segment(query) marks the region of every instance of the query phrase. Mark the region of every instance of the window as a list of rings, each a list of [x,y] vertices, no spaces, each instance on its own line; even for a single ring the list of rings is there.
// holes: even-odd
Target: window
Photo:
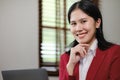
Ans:
[[[47,69],[49,75],[58,75],[59,60],[60,54],[64,52],[65,46],[68,45],[72,40],[73,42],[73,37],[72,37],[70,32],[69,29],[68,24],[66,18],[67,20],[66,12],[67,14],[67,5],[71,3],[66,4],[66,1],[68,0],[39,0],[39,14],[40,12],[39,23],[40,24],[39,33],[40,34],[39,36],[40,48],[39,46],[40,50],[39,52],[40,64],[39,62],[40,67]]]
[[[44,68],[48,71],[48,74],[54,76],[58,76],[59,66],[59,62],[60,56],[64,51],[65,47],[73,41],[73,39],[74,39],[69,30],[69,25],[67,19],[67,13],[68,9],[70,6],[75,0],[39,0],[39,67]]]

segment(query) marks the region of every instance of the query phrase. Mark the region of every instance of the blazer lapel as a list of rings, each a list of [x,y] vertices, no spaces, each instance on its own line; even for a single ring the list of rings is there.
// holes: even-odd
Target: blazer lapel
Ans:
[[[87,74],[87,79],[85,80],[94,80],[97,72],[99,69],[99,68],[105,57],[105,53],[102,51],[98,49],[97,48],[96,53],[95,57],[94,57],[90,67]]]

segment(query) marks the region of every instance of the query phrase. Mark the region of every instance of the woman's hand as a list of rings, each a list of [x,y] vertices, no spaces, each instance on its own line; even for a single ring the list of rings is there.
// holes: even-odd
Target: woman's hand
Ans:
[[[87,55],[87,51],[89,46],[88,44],[79,44],[75,46],[76,47],[71,48],[70,57],[69,61],[66,67],[69,75],[73,75],[74,66],[75,66],[78,61],[81,61],[79,60]]]

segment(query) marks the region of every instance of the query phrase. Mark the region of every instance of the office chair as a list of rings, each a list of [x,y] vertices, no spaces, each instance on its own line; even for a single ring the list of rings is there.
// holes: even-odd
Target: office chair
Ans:
[[[38,69],[30,69],[16,70],[6,70],[2,71],[3,80],[50,80],[48,78],[48,74],[46,70],[44,69],[40,69],[42,68]]]

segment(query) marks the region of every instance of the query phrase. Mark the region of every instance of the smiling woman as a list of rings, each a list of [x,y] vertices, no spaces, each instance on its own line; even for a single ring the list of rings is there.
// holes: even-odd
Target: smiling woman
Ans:
[[[75,39],[70,46],[70,47],[69,51],[66,51],[61,55],[60,60],[59,75],[59,80],[119,80],[120,78],[120,69],[119,71],[120,63],[119,65],[120,57],[120,45],[114,44],[110,42],[106,41],[103,35],[103,27],[102,22],[103,24],[101,13],[99,9],[92,1],[86,0],[81,0],[83,1],[78,1],[73,4],[72,5],[69,9],[68,14],[68,20],[70,24],[70,30]]]
[[[74,39],[70,32],[70,28],[69,26],[70,26],[67,20],[67,12],[70,5],[74,2],[76,1],[74,0],[51,0],[53,1],[47,0],[39,0],[39,66],[43,68],[47,69],[47,70],[50,76],[51,75],[56,75],[58,76],[60,56],[62,52],[63,52],[65,47],[69,45],[69,43],[71,43]],[[96,1],[98,0],[94,0]]]

